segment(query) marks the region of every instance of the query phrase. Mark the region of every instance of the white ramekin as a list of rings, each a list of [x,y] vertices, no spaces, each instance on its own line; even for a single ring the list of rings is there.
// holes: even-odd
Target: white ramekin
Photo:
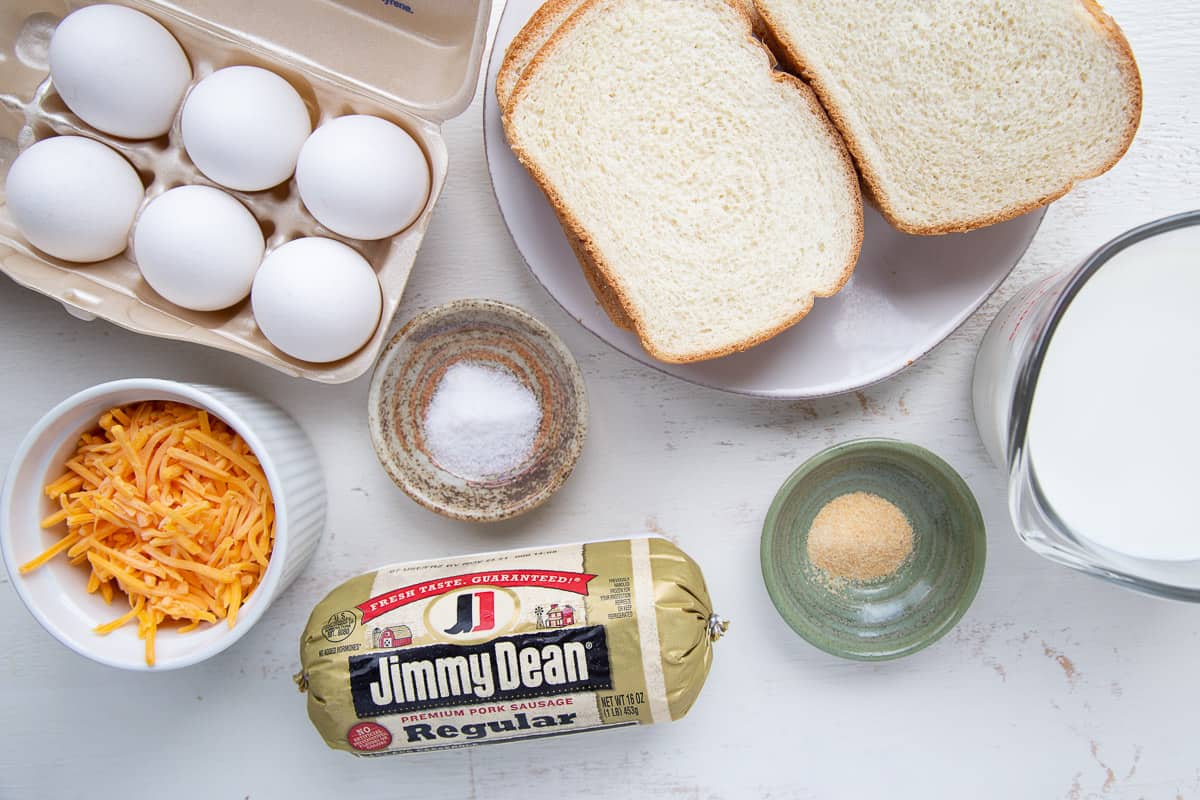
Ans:
[[[296,576],[314,552],[324,526],[326,499],[323,475],[312,443],[293,419],[277,407],[244,392],[233,389],[155,379],[124,379],[93,386],[66,399],[37,422],[17,449],[0,495],[0,548],[13,585],[33,616],[57,639],[81,655],[110,666],[131,670],[160,671],[192,665],[219,653],[241,638]],[[27,575],[18,574],[19,566],[33,558],[63,535],[62,529],[42,530],[39,521],[55,509],[42,490],[46,483],[59,475],[81,432],[94,427],[105,409],[148,399],[175,401],[206,409],[240,434],[258,457],[271,489],[276,511],[275,545],[263,580],[243,606],[233,629],[222,622],[182,634],[160,627],[156,641],[156,666],[145,665],[145,647],[132,623],[101,637],[92,628],[129,610],[127,604],[117,599],[109,607],[98,594],[86,593],[87,571],[70,565],[60,556]]]

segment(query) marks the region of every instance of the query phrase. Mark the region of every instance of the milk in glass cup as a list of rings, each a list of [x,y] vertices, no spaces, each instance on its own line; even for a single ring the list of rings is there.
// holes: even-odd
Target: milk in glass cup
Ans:
[[[1002,309],[987,332],[975,365],[973,396],[976,425],[992,460],[1009,474],[1009,506],[1016,529],[1027,545],[1047,558],[1139,591],[1181,600],[1200,601],[1200,517],[1194,507],[1200,491],[1200,269],[1200,210],[1159,220],[1128,232],[1101,248],[1075,270],[1040,280],[1022,290]]]

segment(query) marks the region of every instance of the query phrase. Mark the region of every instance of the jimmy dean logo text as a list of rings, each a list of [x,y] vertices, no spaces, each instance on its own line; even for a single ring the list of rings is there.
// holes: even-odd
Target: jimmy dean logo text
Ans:
[[[444,644],[350,657],[351,690],[357,717],[362,718],[424,709],[470,705],[485,700],[502,700],[613,688],[604,626],[589,626],[503,637],[475,645]]]

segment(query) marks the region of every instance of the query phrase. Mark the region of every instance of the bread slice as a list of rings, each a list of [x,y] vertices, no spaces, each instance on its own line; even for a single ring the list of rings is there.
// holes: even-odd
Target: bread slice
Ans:
[[[499,108],[506,109],[517,82],[532,59],[567,18],[583,4],[584,0],[548,0],[539,7],[509,44],[496,78],[496,94]],[[617,328],[632,331],[634,327],[612,286],[607,282],[574,234],[564,225],[564,233],[599,306]],[[740,0],[749,12],[753,12],[752,0]]]
[[[752,35],[750,19],[736,0],[586,0],[541,47],[518,80],[504,114],[504,128],[515,153],[547,195],[563,223],[617,297],[650,355],[665,362],[691,362],[742,351],[779,333],[809,313],[815,296],[831,296],[848,280],[862,243],[863,223],[858,181],[844,146],[810,90],[794,77],[771,70],[770,55]]]
[[[755,0],[782,62],[811,83],[851,150],[871,198],[894,226],[909,233],[934,234],[969,230],[1009,219],[1060,198],[1078,181],[1110,170],[1130,146],[1139,122],[1142,104],[1141,81],[1130,47],[1115,23],[1091,0],[895,0],[867,5],[858,0]]]

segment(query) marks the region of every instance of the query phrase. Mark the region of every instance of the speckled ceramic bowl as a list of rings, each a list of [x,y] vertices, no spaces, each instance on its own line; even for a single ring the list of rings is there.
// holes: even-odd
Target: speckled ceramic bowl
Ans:
[[[977,503],[964,481],[945,461],[921,447],[893,440],[866,439],[839,444],[814,456],[791,475],[780,488],[767,514],[761,541],[761,565],[767,589],[782,618],[804,639],[833,655],[874,662],[909,655],[933,643],[956,625],[974,598],[984,571],[986,540],[984,524]],[[912,523],[914,538],[913,552],[893,575],[868,583],[832,580],[807,559],[807,534],[817,513],[832,499],[858,490],[878,495],[900,508]]]
[[[465,299],[434,308],[415,317],[386,345],[372,378],[368,404],[370,430],[377,455],[392,479],[414,500],[430,510],[460,520],[486,522],[507,519],[529,511],[545,502],[567,480],[580,454],[587,432],[587,402],[585,384],[574,358],[559,337],[539,321],[518,308],[497,301]],[[445,470],[428,454],[422,426],[429,403],[445,371],[458,362],[476,362],[511,373],[533,393],[541,408],[541,421],[530,456],[514,470],[485,480],[469,480]]]

